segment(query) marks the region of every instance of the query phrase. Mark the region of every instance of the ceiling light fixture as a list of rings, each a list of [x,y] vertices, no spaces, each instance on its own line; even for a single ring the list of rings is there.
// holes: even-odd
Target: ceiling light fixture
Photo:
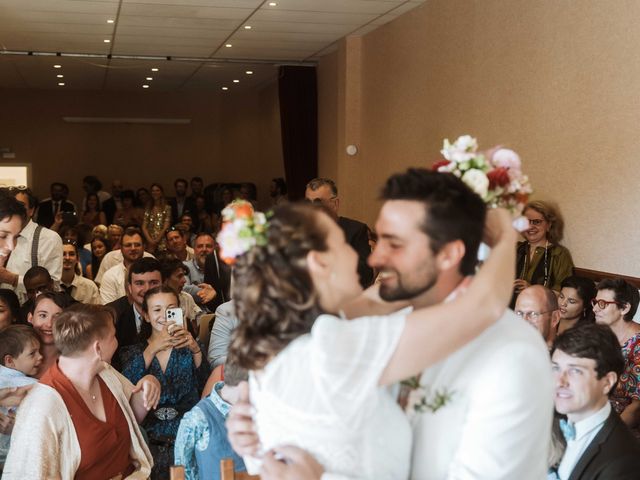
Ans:
[[[61,74],[59,74],[55,76],[58,78],[62,78],[65,76]]]
[[[251,30],[252,28],[253,27],[249,25],[245,25],[244,28],[246,30]]]
[[[159,70],[160,69],[153,67],[155,68],[151,68],[151,71],[154,72],[158,72]]]
[[[227,48],[231,48],[232,46],[232,44],[228,43],[229,44],[225,44],[226,49]]]
[[[248,75],[252,75],[254,72],[250,70],[247,70],[245,73]]]
[[[64,82],[60,82],[59,81],[58,86],[65,86],[65,83]]]
[[[222,88],[223,91],[227,91],[228,89],[229,88],[225,86],[223,87]]]
[[[269,2],[269,4],[268,5],[272,7],[273,7],[277,6],[277,2]]]
[[[153,77],[146,77],[147,82],[148,81],[152,81],[153,79]]]
[[[109,24],[113,24],[114,22],[114,20],[112,19],[108,19],[107,22]]]
[[[103,42],[105,43],[109,43],[112,41],[109,39],[104,39]]]
[[[233,83],[238,83],[241,81],[239,79],[235,79],[234,78]]]
[[[52,66],[54,67],[52,68],[54,68],[58,69],[62,67],[61,65],[57,64]]]
[[[149,88],[149,85],[145,84],[141,86],[143,87],[142,88],[146,89]]]

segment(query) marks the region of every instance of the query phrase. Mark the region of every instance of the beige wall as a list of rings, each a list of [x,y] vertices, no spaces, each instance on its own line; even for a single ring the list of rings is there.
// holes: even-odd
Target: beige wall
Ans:
[[[267,202],[270,178],[284,174],[281,148],[277,85],[273,83],[259,90],[234,94],[189,94],[142,92],[138,93],[104,93],[64,91],[0,90],[2,105],[0,112],[0,146],[10,146],[16,154],[15,162],[31,163],[33,167],[33,188],[41,197],[48,196],[49,183],[58,179],[69,184],[73,199],[77,201],[82,197],[81,178],[89,174],[97,175],[108,189],[112,180],[118,178],[128,187],[148,186],[153,182],[161,182],[167,195],[173,195],[173,180],[177,177],[202,176],[206,183],[252,181],[258,186],[259,200]],[[67,124],[61,120],[63,116],[170,118],[192,118],[191,125]]]
[[[341,190],[343,213],[373,223],[378,207],[375,197],[379,187],[388,174],[415,165],[429,166],[438,155],[442,139],[468,133],[477,137],[482,148],[502,143],[520,152],[535,189],[534,198],[556,200],[561,206],[567,225],[564,243],[569,247],[578,266],[640,277],[640,251],[637,240],[640,229],[639,151],[640,97],[637,93],[640,64],[636,59],[640,33],[633,22],[640,17],[640,3],[587,0],[579,3],[548,0],[525,2],[450,0],[431,0],[420,7],[363,37],[360,57],[348,54],[353,45],[349,39],[341,44],[339,51],[322,59],[319,70],[320,99],[329,104],[320,106],[320,172],[335,173]],[[356,117],[348,105],[339,105],[340,93],[348,89],[354,75],[362,81]],[[343,148],[359,137],[359,155],[348,159]]]

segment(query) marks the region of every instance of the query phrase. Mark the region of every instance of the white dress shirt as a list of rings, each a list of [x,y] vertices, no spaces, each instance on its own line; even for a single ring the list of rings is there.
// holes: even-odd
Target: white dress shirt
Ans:
[[[3,288],[15,289],[21,303],[26,302],[26,291],[24,287],[23,280],[24,275],[32,266],[31,251],[35,229],[38,225],[30,219],[18,236],[16,246],[9,258],[6,265],[7,270],[19,276],[17,287],[7,284],[2,284]],[[59,285],[62,271],[62,241],[59,235],[55,232],[47,228],[42,228],[40,234],[37,253],[38,261],[38,265],[45,268],[49,273],[53,280],[55,285]]]
[[[94,277],[94,281],[98,284],[102,284],[102,278],[107,271],[113,267],[124,262],[122,253],[120,249],[109,252],[105,254],[99,268],[97,273]],[[155,258],[153,255],[145,251],[143,254],[144,257],[150,257]]]
[[[76,274],[70,285],[62,284],[68,287],[72,287],[67,292],[77,301],[86,304],[96,304],[98,305],[103,303],[97,285],[92,281]]]
[[[104,274],[100,287],[100,295],[104,304],[106,304],[116,300],[126,295],[125,284],[127,270],[123,263],[120,263],[111,268]]]
[[[601,429],[611,413],[611,404],[607,401],[599,411],[587,418],[575,423],[575,439],[567,441],[567,445],[562,459],[558,468],[558,475],[561,480],[567,480],[570,476],[575,466],[597,434]]]

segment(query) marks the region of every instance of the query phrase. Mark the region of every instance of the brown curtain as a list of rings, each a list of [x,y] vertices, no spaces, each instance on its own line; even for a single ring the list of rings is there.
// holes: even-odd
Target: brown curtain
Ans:
[[[279,70],[279,98],[282,142],[285,174],[290,200],[298,200],[304,198],[305,185],[308,181],[317,176],[318,168],[317,143],[317,94],[316,71],[315,67],[282,66]]]

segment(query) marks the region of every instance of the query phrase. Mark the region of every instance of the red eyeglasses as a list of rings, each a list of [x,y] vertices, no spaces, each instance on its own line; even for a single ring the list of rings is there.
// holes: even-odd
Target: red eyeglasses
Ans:
[[[616,301],[608,301],[601,299],[593,299],[592,298],[591,303],[594,308],[596,305],[601,309],[605,309],[608,305],[613,304],[615,304],[621,307],[625,305],[624,303]]]

